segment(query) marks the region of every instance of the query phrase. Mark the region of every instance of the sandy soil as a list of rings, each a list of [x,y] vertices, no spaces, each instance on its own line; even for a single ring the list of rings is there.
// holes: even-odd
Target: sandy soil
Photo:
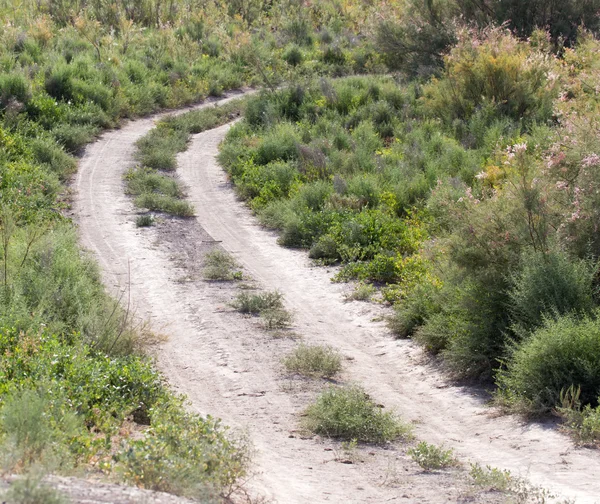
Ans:
[[[498,417],[484,405],[484,397],[470,390],[451,385],[412,342],[392,340],[381,320],[383,308],[358,302],[344,303],[344,285],[330,283],[331,269],[312,267],[305,253],[279,247],[273,234],[259,227],[246,208],[239,203],[214,158],[227,126],[195,136],[188,151],[179,156],[179,174],[189,188],[189,198],[196,207],[197,219],[170,219],[151,229],[136,229],[134,207],[123,193],[122,174],[133,164],[134,142],[153,126],[155,117],[128,123],[122,129],[106,133],[85,151],[75,183],[75,212],[83,245],[99,259],[106,285],[116,294],[128,289],[139,316],[147,318],[170,337],[157,354],[159,365],[174,387],[188,395],[195,411],[215,415],[247,434],[256,448],[257,475],[249,482],[250,488],[281,504],[329,502],[349,503],[384,502],[491,502],[502,497],[473,490],[465,481],[461,471],[425,474],[405,455],[403,446],[363,447],[348,459],[338,444],[318,438],[306,439],[298,429],[299,413],[323,386],[284,376],[279,360],[298,343],[291,337],[277,337],[262,329],[256,320],[241,317],[227,305],[240,288],[233,283],[208,283],[200,278],[199,267],[203,253],[217,243],[233,255],[256,286],[284,293],[287,307],[295,314],[294,332],[306,342],[329,344],[339,349],[346,358],[342,381],[361,383],[376,400],[414,424],[416,438],[453,448],[461,460],[503,468],[577,502],[595,502],[600,493],[600,454],[576,447],[550,424],[526,424],[513,417]]]

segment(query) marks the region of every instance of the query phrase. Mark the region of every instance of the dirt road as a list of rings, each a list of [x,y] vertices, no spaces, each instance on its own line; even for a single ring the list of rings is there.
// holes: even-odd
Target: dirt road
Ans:
[[[595,502],[600,493],[600,455],[594,451],[576,448],[550,425],[523,424],[513,417],[494,417],[481,399],[468,390],[450,385],[436,369],[424,363],[422,352],[409,341],[393,341],[380,320],[382,308],[357,302],[345,303],[342,294],[345,286],[330,283],[331,270],[312,267],[305,253],[278,247],[275,235],[259,227],[245,207],[238,202],[214,158],[227,126],[195,136],[188,151],[179,156],[179,175],[189,187],[189,198],[196,208],[197,220],[169,220],[152,229],[136,229],[132,204],[123,193],[122,174],[133,164],[134,142],[153,126],[153,118],[128,123],[122,129],[108,132],[86,150],[75,183],[75,211],[82,242],[99,260],[107,286],[117,293],[128,287],[139,316],[146,317],[170,337],[157,354],[159,365],[172,384],[187,395],[196,411],[221,417],[225,423],[246,431],[256,448],[257,473],[249,487],[282,504],[304,503],[455,502],[470,497],[477,502],[489,502],[493,497],[473,494],[456,473],[425,474],[397,448],[364,447],[357,451],[353,465],[338,462],[345,458],[337,445],[326,440],[306,439],[298,432],[298,415],[319,387],[283,376],[279,359],[298,343],[290,338],[275,338],[260,328],[256,321],[242,318],[227,305],[239,288],[232,284],[203,282],[199,277],[198,265],[204,250],[218,241],[262,288],[281,291],[296,319],[294,330],[305,342],[330,344],[347,356],[343,381],[361,383],[375,399],[413,423],[416,437],[453,448],[461,460],[503,468],[578,502]]]

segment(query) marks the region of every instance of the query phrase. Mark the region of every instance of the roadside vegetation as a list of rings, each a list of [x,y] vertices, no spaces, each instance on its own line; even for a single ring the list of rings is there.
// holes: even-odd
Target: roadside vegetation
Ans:
[[[193,215],[192,205],[184,199],[185,193],[179,181],[174,175],[176,168],[176,154],[186,149],[190,135],[214,128],[230,121],[243,113],[243,100],[237,100],[220,105],[176,116],[171,116],[160,121],[158,125],[137,142],[136,158],[138,162],[138,166],[129,170],[125,175],[126,193],[134,197],[134,202],[137,207],[151,211],[155,211],[182,217],[188,217]]]
[[[406,425],[392,412],[384,412],[359,385],[351,385],[342,387],[331,387],[325,390],[304,412],[304,426],[309,430],[317,434],[346,441],[355,441],[379,444],[384,444],[402,438],[410,438],[410,427]]]
[[[134,484],[206,500],[229,494],[249,465],[244,443],[233,440],[217,420],[186,413],[183,400],[170,391],[143,352],[148,333],[134,324],[132,314],[104,292],[97,266],[79,249],[73,224],[62,213],[68,206],[65,187],[87,142],[125,119],[185,105],[250,84],[268,89],[246,103],[244,119],[232,128],[220,157],[237,188],[266,226],[280,230],[282,245],[307,248],[312,259],[343,265],[339,277],[377,286],[398,312],[391,325],[403,337],[412,337],[443,358],[456,377],[496,382],[499,401],[513,409],[539,415],[557,409],[585,440],[597,441],[600,391],[597,258],[600,251],[598,223],[598,81],[597,2],[551,2],[551,10],[535,2],[474,6],[472,2],[408,0],[387,5],[352,0],[305,3],[283,1],[213,2],[95,2],[5,1],[0,8],[0,449],[4,469],[24,473],[37,464],[60,473],[81,466],[121,477]],[[165,121],[140,144],[139,167],[126,175],[128,190],[141,208],[186,216],[192,213],[176,180],[166,176],[190,134],[223,123],[241,110],[239,102]],[[306,413],[309,427],[325,435],[379,443],[407,434],[392,414],[384,413],[357,386],[327,390]],[[289,325],[289,314],[277,307],[260,311],[268,329]],[[236,266],[214,256],[212,280],[236,280]],[[122,435],[124,424],[135,423],[136,436]],[[153,223],[151,217],[138,220],[141,227]]]
[[[600,45],[591,31],[568,31],[557,17],[548,32],[516,26],[491,27],[479,16],[471,26],[461,26],[455,15],[458,3],[426,3],[446,7],[427,20],[414,9],[415,25],[423,28],[415,37],[404,18],[377,26],[384,62],[401,73],[394,76],[354,76],[337,79],[309,79],[278,90],[264,92],[248,100],[245,117],[230,130],[219,157],[239,193],[266,227],[278,230],[282,246],[307,248],[310,257],[321,263],[342,265],[337,281],[354,280],[380,289],[382,299],[396,307],[389,326],[400,337],[410,337],[441,358],[456,379],[496,384],[497,404],[528,415],[561,414],[578,430],[597,425],[599,388],[598,273],[597,184],[598,154],[597,95],[589,83],[597,80]],[[393,49],[410,44],[423,44],[405,53],[406,59],[395,62]],[[578,397],[565,408],[561,399],[573,387]],[[426,62],[425,52],[439,42],[438,58]],[[358,298],[369,298],[369,288],[361,287]]]

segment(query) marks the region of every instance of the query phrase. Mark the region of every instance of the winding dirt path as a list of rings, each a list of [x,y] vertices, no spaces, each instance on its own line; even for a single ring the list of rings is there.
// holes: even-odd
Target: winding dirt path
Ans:
[[[473,495],[457,482],[458,474],[424,474],[398,449],[360,448],[356,464],[339,464],[339,446],[326,440],[304,439],[297,430],[299,410],[316,394],[316,386],[282,376],[279,360],[296,343],[288,338],[273,338],[253,321],[234,314],[227,304],[236,293],[234,285],[204,282],[198,278],[198,263],[204,251],[218,241],[262,287],[281,291],[296,319],[294,330],[307,342],[334,345],[348,358],[342,380],[361,383],[376,400],[414,424],[416,437],[452,448],[461,459],[505,469],[577,502],[593,503],[600,494],[600,455],[594,451],[576,448],[550,425],[525,424],[512,417],[493,417],[480,398],[465,389],[449,385],[440,373],[425,363],[421,351],[409,341],[393,341],[380,321],[382,308],[356,302],[344,303],[342,294],[345,287],[330,282],[331,270],[312,267],[305,253],[278,247],[275,235],[259,227],[245,207],[238,202],[214,158],[228,125],[195,136],[187,151],[179,156],[179,174],[189,188],[189,198],[197,210],[197,220],[172,220],[152,229],[135,229],[133,205],[123,193],[122,174],[133,164],[134,142],[152,127],[156,117],[130,122],[121,129],[108,132],[86,150],[75,181],[75,208],[82,244],[98,257],[106,285],[116,294],[128,288],[138,312],[170,336],[158,353],[159,365],[172,384],[187,395],[196,411],[221,417],[225,423],[246,430],[255,447],[258,473],[249,485],[280,504],[307,503],[456,502],[469,497],[471,502],[490,502],[493,497]]]

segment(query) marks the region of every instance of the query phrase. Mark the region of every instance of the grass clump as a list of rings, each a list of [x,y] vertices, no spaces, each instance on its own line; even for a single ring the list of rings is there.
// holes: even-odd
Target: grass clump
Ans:
[[[421,442],[415,447],[409,449],[408,453],[414,461],[418,463],[423,469],[427,471],[446,468],[457,465],[458,462],[454,456],[452,450],[445,450],[441,447],[424,442]]]
[[[232,304],[235,309],[241,313],[248,314],[257,315],[266,310],[283,309],[283,295],[277,291],[276,291],[254,294],[243,292],[238,295]]]
[[[340,372],[342,367],[340,354],[330,346],[326,346],[316,345],[312,346],[308,345],[301,345],[283,360],[283,364],[288,372],[298,374],[309,377],[330,378],[334,376]]]
[[[289,328],[293,321],[293,317],[291,313],[286,310],[282,308],[274,308],[272,309],[268,309],[261,311],[260,316],[263,321],[265,328],[269,330],[280,329],[284,329]]]
[[[232,304],[235,309],[241,313],[259,315],[263,321],[266,329],[283,329],[287,328],[291,325],[293,318],[291,314],[283,307],[283,295],[276,291],[256,294],[251,294],[243,292],[238,295]]]
[[[43,482],[38,475],[29,474],[24,477],[13,481],[9,490],[2,496],[5,501],[11,504],[68,504],[70,501],[58,491]]]
[[[234,259],[226,252],[220,249],[215,249],[210,251],[204,256],[203,271],[203,275],[206,280],[217,281],[231,281],[241,279],[242,275],[241,271],[239,271],[238,266]]]
[[[134,201],[137,207],[153,211],[160,211],[181,217],[190,217],[194,215],[194,207],[187,201],[174,198],[170,196],[153,193],[144,193],[136,198]]]
[[[137,227],[149,227],[153,225],[155,221],[154,217],[150,214],[145,214],[137,217],[135,222]]]
[[[362,388],[358,386],[348,387],[331,387],[321,394],[315,402],[305,410],[304,424],[311,431],[317,434],[349,441],[353,439],[360,441],[380,444],[394,440],[400,437],[407,437],[410,429],[405,425],[391,412],[383,412],[380,406],[376,404]]]
[[[488,465],[484,469],[479,463],[475,463],[471,464],[470,475],[475,485],[496,491],[505,492],[510,490],[513,484],[513,478],[509,470],[502,470]]]
[[[375,293],[376,289],[372,284],[361,282],[359,282],[355,287],[353,291],[345,296],[345,299],[348,301],[356,300],[357,301],[370,301]]]

